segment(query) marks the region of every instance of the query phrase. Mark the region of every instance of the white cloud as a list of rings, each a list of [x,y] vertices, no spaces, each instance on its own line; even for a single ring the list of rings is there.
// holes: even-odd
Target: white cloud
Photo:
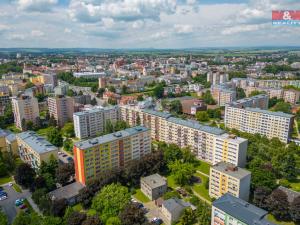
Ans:
[[[51,11],[52,7],[56,5],[58,2],[58,0],[18,0],[17,3],[18,7],[20,10],[31,11],[35,11],[42,12]]]
[[[188,24],[176,24],[175,23],[174,28],[175,33],[180,34],[188,34],[193,32],[194,30],[193,26]]]
[[[150,36],[152,40],[153,39],[158,39],[156,40],[160,39],[163,39],[169,36],[169,33],[165,32],[166,31],[163,31],[155,33]]]
[[[88,23],[89,22],[99,22],[104,17],[111,18],[115,20],[132,21],[143,19],[149,19],[158,21],[162,12],[169,14],[175,12],[176,6],[176,0],[117,0],[103,1],[97,4],[93,1],[83,0],[71,0],[69,8],[69,13],[71,17],[75,20]]]
[[[265,26],[266,28],[266,24],[251,24],[247,25],[239,25],[227,28],[225,28],[222,32],[223,35],[231,35],[237,33],[247,32],[256,31],[264,28]]]
[[[41,37],[45,35],[44,32],[43,32],[39,30],[32,30],[31,32],[31,36],[34,37]]]
[[[8,37],[9,40],[20,41],[22,41],[26,39],[26,35],[22,34],[16,34],[18,33],[14,34],[10,34]]]
[[[71,33],[73,31],[71,29],[67,28],[65,28],[64,31],[64,33]]]

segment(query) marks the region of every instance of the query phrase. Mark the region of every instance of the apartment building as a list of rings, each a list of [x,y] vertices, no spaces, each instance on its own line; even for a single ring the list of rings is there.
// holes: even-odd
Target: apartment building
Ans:
[[[26,132],[20,133],[16,135],[17,142],[18,146],[19,155],[22,161],[29,164],[32,168],[36,169],[40,167],[42,161],[48,162],[51,158],[58,159],[58,149],[57,147],[53,145],[44,138],[36,134],[36,133],[32,131],[28,131]]]
[[[0,91],[0,115],[3,115],[7,106],[9,105],[11,101],[9,95],[10,94],[2,93]]]
[[[247,140],[245,139],[227,134],[225,131],[218,128],[202,125],[197,122],[198,121],[185,120],[173,117],[168,113],[160,112],[148,109],[138,109],[137,107],[121,106],[121,111],[122,119],[133,125],[137,124],[137,118],[140,118],[140,124],[151,129],[151,138],[154,140],[163,141],[167,143],[173,143],[182,148],[189,147],[196,156],[198,158],[214,165],[215,164],[223,160],[232,163],[241,167],[244,167],[246,162]]]
[[[84,185],[95,179],[101,175],[112,170],[126,167],[130,161],[141,158],[143,156],[151,152],[151,143],[150,132],[148,128],[140,126],[130,128],[117,132],[75,143],[74,148],[74,157],[76,180]]]
[[[268,95],[264,94],[259,94],[261,95],[258,95],[246,98],[241,99],[228,104],[225,106],[229,106],[239,108],[245,108],[247,107],[264,109],[268,109],[268,104],[269,100]]]
[[[250,189],[251,172],[236,166],[233,164],[224,162],[220,162],[214,166],[210,168],[209,191],[210,197],[214,198],[218,198],[227,193],[229,193],[234,196],[242,199],[248,202]]]
[[[234,101],[236,101],[236,91],[232,89],[222,85],[213,85],[211,88],[211,93],[213,98],[217,103],[220,106],[225,106],[225,104],[230,103]]]
[[[256,134],[256,133],[267,136],[269,138],[277,137],[283,142],[287,143],[291,136],[293,127],[294,115],[281,112],[274,112],[257,108],[251,108],[247,107],[245,108],[241,107],[237,107],[236,108],[237,104],[228,104],[225,108],[225,118],[224,122],[226,127],[249,133]]]
[[[284,101],[292,104],[297,104],[295,103],[299,102],[300,95],[300,91],[292,90],[284,90],[283,97]]]
[[[14,120],[16,127],[22,130],[26,129],[25,128],[25,123],[29,121],[32,121],[35,125],[37,117],[39,117],[39,113],[38,100],[35,98],[30,96],[24,95],[19,96],[21,97],[13,97],[12,100],[12,107],[14,116]]]
[[[71,121],[72,121],[73,117],[74,109],[74,99],[71,97],[66,97],[62,95],[58,95],[53,97],[48,97],[47,101],[48,103],[48,108],[50,116],[53,116],[56,121],[58,126],[63,127],[66,122]]]
[[[158,174],[153,174],[151,175],[146,177],[142,177],[140,181],[141,189],[141,190],[151,201],[154,200],[159,199],[157,198],[162,197],[165,192],[167,192],[167,188],[168,188],[167,184],[167,180],[166,178],[161,176]]]
[[[108,120],[109,122],[116,123],[119,119],[120,121],[120,108],[117,106],[101,107],[97,106],[83,111],[82,112],[78,112],[73,114],[74,126],[75,136],[78,138],[82,139],[90,137],[94,137],[104,132],[105,126]]]
[[[219,199],[215,200],[212,204],[211,225],[269,225],[276,225],[273,223],[266,219],[268,212],[253,205],[247,202],[228,193],[220,197]]]
[[[208,72],[207,75],[207,82],[209,82],[213,85],[216,85],[224,83],[228,81],[229,79],[229,75],[225,73],[216,71],[211,71],[213,72]]]

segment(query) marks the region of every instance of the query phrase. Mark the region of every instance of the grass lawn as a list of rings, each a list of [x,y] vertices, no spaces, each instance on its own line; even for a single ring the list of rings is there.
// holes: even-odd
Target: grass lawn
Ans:
[[[295,225],[295,223],[294,222],[290,222],[278,221],[276,219],[273,215],[269,214],[267,215],[267,219],[276,224],[281,225]]]
[[[200,165],[196,168],[197,170],[201,171],[201,172],[206,174],[209,175],[210,171],[210,169],[211,165],[206,162],[198,160],[200,161]]]
[[[74,210],[79,212],[83,210],[83,208],[81,204],[79,203],[77,204],[73,206],[72,205],[73,210]]]
[[[2,185],[12,181],[12,177],[11,176],[7,176],[5,177],[1,177],[0,180],[0,185]]]
[[[134,194],[134,196],[135,198],[143,203],[146,203],[150,201],[150,199],[145,195],[144,194],[140,189],[138,189],[136,190],[136,194]]]
[[[88,217],[89,216],[93,216],[97,214],[97,211],[93,209],[89,209],[87,212]]]
[[[294,181],[289,181],[290,188],[295,191],[300,192],[300,176],[298,176],[297,179],[293,180]]]
[[[211,201],[211,199],[209,195],[209,191],[205,186],[205,185],[208,181],[208,177],[205,176],[201,174],[197,173],[194,175],[200,178],[201,178],[201,183],[197,184],[196,182],[192,187],[192,189],[198,194],[204,198],[209,201]]]
[[[171,175],[167,177],[168,188],[169,187],[173,189],[177,189],[175,188],[178,187],[178,185],[176,184],[174,179],[172,175]]]
[[[21,193],[22,193],[22,190],[21,189],[17,184],[13,183],[13,187],[16,192]]]

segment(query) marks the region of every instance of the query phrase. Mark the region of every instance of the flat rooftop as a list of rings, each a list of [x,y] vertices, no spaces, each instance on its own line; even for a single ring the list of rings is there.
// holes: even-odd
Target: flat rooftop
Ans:
[[[100,112],[114,109],[118,108],[118,106],[114,106],[102,107],[97,106],[95,107],[91,107],[93,108],[86,109],[83,111],[74,113],[73,115],[78,116],[80,116],[88,114],[96,113]]]
[[[208,133],[214,134],[216,135],[220,135],[225,133],[225,131],[221,129],[218,128],[205,125],[202,125],[198,122],[197,121],[185,120],[179,118],[173,117],[171,117],[167,119],[169,122],[175,123],[180,125],[185,126],[201,131]]]
[[[263,110],[258,108],[252,108],[248,107],[244,109],[251,112],[254,112],[264,114],[280,117],[291,118],[295,117],[294,116],[294,115],[281,112],[276,112],[267,110]]]
[[[219,162],[219,163],[212,167],[215,170],[220,171],[218,172],[224,173],[230,176],[238,179],[242,179],[247,176],[252,174],[251,173],[251,172],[245,169],[241,168],[229,163],[223,162]]]
[[[265,218],[268,212],[253,205],[239,198],[235,197],[228,193],[215,200],[212,204],[213,206],[228,214],[242,222],[246,224],[265,225],[276,225]]]
[[[242,143],[249,140],[247,140],[247,139],[239,137],[238,136],[226,133],[223,134],[217,138],[226,139],[230,139],[230,141],[238,144]]]
[[[59,149],[57,147],[53,145],[44,138],[38,135],[33,131],[27,131],[15,135],[22,140],[36,152],[40,154],[41,154],[57,150]]]
[[[86,140],[77,142],[74,145],[80,149],[87,149],[98,145],[101,144],[114,141],[137,134],[142,132],[149,131],[149,129],[145,127],[141,126],[135,126],[137,127],[128,128],[124,130],[109,134]]]
[[[78,195],[80,190],[84,187],[84,185],[78,182],[75,182],[57,189],[48,193],[51,199],[56,200],[63,199],[61,198],[69,199],[73,197]]]
[[[156,173],[146,177],[142,177],[141,180],[143,181],[149,186],[153,189],[159,187],[160,187],[167,184],[166,178],[165,178],[162,176]]]
[[[172,116],[170,113],[162,112],[157,111],[148,109],[142,109],[144,110],[140,110],[143,112],[154,115],[160,117],[164,118],[168,118]]]

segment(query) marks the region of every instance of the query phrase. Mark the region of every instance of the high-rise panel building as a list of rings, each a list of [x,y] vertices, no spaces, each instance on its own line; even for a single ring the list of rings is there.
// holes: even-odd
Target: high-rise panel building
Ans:
[[[118,106],[110,106],[108,107],[94,107],[84,111],[75,113],[73,115],[74,124],[75,136],[81,139],[90,137],[94,137],[104,132],[105,126],[108,121],[109,121],[114,124],[115,123],[120,119],[120,110]]]
[[[150,129],[140,126],[130,128],[117,132],[83,141],[77,142],[74,146],[74,157],[76,180],[84,185],[95,179],[101,175],[113,170],[126,167],[132,160],[139,159],[151,152],[151,146]]]
[[[248,142],[247,140],[236,136],[227,134],[224,130],[217,128],[199,124],[197,121],[185,120],[173,117],[171,114],[147,109],[140,109],[136,107],[125,106],[121,106],[121,118],[131,125],[140,124],[151,129],[151,138],[154,140],[163,141],[167,143],[173,143],[182,148],[187,147],[195,154],[197,158],[212,164],[215,164],[221,161],[229,162],[241,167],[244,167],[246,163],[246,154]]]
[[[16,127],[22,130],[26,129],[25,128],[26,122],[31,121],[35,124],[37,119],[39,116],[39,112],[38,101],[36,98],[29,96],[25,95],[21,95],[21,96],[12,98],[12,107],[14,115],[14,120]]]
[[[66,97],[62,95],[58,95],[53,97],[48,97],[48,108],[50,116],[53,116],[54,118],[57,122],[58,126],[63,127],[66,122],[71,121],[72,121],[73,117],[74,109],[74,99],[71,97]]]
[[[250,187],[251,173],[247,170],[238,167],[232,164],[224,162],[221,162],[210,168],[209,191],[209,195],[213,198],[218,198],[227,193],[229,193],[234,196],[242,199],[246,201],[249,199]]]

